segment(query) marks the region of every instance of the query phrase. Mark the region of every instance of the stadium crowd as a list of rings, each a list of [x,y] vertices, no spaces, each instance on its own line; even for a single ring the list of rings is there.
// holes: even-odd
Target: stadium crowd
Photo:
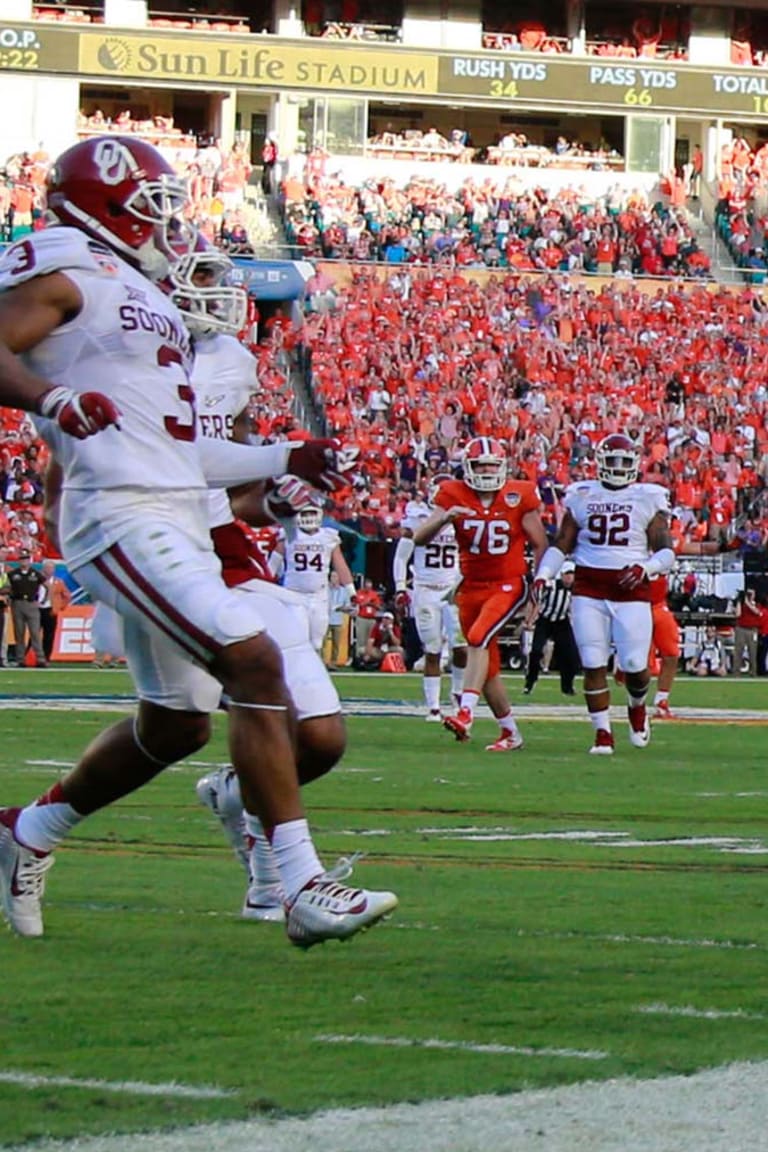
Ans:
[[[441,264],[464,268],[484,267],[530,271],[577,271],[665,276],[708,277],[709,259],[699,246],[681,206],[663,199],[651,205],[642,191],[614,186],[598,197],[581,187],[566,187],[554,193],[526,183],[516,174],[499,184],[489,177],[481,182],[469,177],[453,192],[434,178],[412,177],[404,187],[385,177],[352,187],[336,176],[310,170],[308,185],[292,179],[283,185],[282,199],[286,233],[297,255],[361,261],[377,260],[392,264]]]

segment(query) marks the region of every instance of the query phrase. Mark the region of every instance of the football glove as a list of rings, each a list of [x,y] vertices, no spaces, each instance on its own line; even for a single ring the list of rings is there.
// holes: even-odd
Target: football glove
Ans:
[[[119,430],[121,412],[110,398],[103,394],[96,392],[77,393],[70,389],[62,386],[55,386],[43,393],[37,400],[37,411],[44,417],[56,421],[65,433],[77,439],[84,439],[114,425]]]
[[[359,450],[352,447],[343,448],[337,439],[326,438],[299,442],[295,447],[291,446],[289,461],[292,473],[321,489],[333,492],[345,487],[351,480],[349,474],[355,466]]]
[[[406,616],[409,612],[411,601],[411,597],[407,590],[400,590],[395,595],[395,607],[399,614]]]
[[[307,484],[296,476],[290,474],[286,474],[272,481],[272,486],[263,499],[267,513],[272,519],[278,521],[295,517],[299,511],[310,506],[323,508],[323,498]]]
[[[624,591],[634,591],[647,582],[648,578],[644,564],[637,563],[625,567],[619,576],[618,581],[619,587]]]

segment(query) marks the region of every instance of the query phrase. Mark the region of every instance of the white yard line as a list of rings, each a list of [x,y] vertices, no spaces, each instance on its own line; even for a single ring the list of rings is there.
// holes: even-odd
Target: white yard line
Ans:
[[[429,1050],[461,1051],[480,1054],[503,1055],[520,1055],[534,1057],[562,1058],[595,1061],[607,1059],[609,1054],[598,1050],[586,1050],[507,1045],[466,1041],[448,1041],[432,1038],[422,1040],[405,1037],[387,1037],[359,1034],[348,1035],[340,1034],[320,1034],[314,1038],[315,1042],[326,1044],[358,1045],[376,1047],[414,1048]]]
[[[318,1152],[466,1152],[662,1152],[762,1152],[768,1131],[768,1063],[742,1063],[696,1074],[648,1080],[619,1079],[552,1089],[527,1091],[507,1096],[490,1096],[379,1108],[341,1109],[316,1114],[308,1118],[209,1125],[168,1132],[111,1136],[17,1146],[7,1152]]]
[[[43,1075],[5,1070],[0,1070],[0,1084],[9,1084],[29,1089],[57,1087],[79,1089],[91,1089],[118,1094],[206,1100],[231,1098],[239,1093],[211,1086],[198,1086],[175,1083],[151,1083],[136,1081],[108,1081],[96,1079]]]

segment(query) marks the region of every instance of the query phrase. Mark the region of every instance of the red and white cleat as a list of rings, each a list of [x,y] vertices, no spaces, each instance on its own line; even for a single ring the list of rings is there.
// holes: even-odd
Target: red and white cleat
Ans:
[[[459,708],[458,712],[454,715],[450,715],[443,720],[443,726],[454,735],[457,741],[462,742],[467,742],[470,738],[473,721],[472,714],[468,708]]]
[[[42,853],[24,846],[15,839],[14,831],[21,808],[6,808],[0,810],[0,894],[3,914],[11,928],[19,935],[25,937],[39,937],[43,935],[42,905],[46,874],[54,861],[52,853]]]
[[[656,706],[652,718],[655,720],[675,720],[677,718],[670,708],[668,701],[661,701]]]
[[[651,731],[645,704],[632,707],[628,707],[629,733],[630,742],[634,747],[641,748],[647,747],[650,741]]]
[[[599,755],[614,755],[614,738],[612,732],[604,729],[596,729],[594,742],[592,746],[589,750],[590,754]]]
[[[523,748],[524,744],[524,740],[519,733],[515,734],[502,735],[494,742],[485,747],[485,751],[498,752],[515,751]]]

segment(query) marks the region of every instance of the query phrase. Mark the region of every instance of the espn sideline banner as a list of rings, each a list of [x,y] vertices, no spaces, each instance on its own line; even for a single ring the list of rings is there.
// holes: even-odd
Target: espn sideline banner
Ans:
[[[58,616],[53,648],[51,657],[52,661],[69,662],[91,662],[95,654],[92,643],[91,634],[94,606],[89,605],[71,606],[63,610]]]

